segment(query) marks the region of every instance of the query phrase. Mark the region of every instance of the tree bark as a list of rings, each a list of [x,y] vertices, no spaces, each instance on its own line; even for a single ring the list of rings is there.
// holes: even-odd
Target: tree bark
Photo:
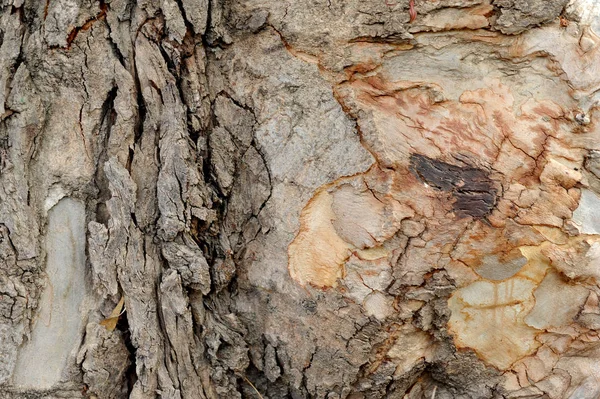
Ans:
[[[592,0],[371,0],[0,0],[0,398],[374,398],[594,398],[600,394],[600,127],[597,120],[600,83],[600,6]]]

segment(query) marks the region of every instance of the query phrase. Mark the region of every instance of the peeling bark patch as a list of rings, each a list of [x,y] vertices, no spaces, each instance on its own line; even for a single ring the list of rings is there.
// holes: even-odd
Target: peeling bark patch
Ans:
[[[354,250],[363,253],[379,247],[387,240],[394,236],[401,227],[401,221],[414,216],[414,210],[389,197],[378,198],[368,188],[362,176],[347,178],[343,178],[317,193],[309,202],[302,212],[300,219],[300,231],[288,248],[290,276],[303,286],[310,285],[321,288],[337,286],[337,279],[344,277],[344,265]]]
[[[84,315],[80,313],[80,306],[86,294],[85,281],[85,207],[82,202],[69,198],[63,198],[48,212],[48,230],[46,238],[47,266],[48,283],[42,295],[30,339],[20,350],[13,377],[15,386],[36,389],[49,389],[61,380],[63,371],[67,366],[74,347],[80,343]]]
[[[413,174],[429,185],[439,190],[450,192],[456,200],[453,206],[459,217],[468,216],[478,219],[482,218],[490,214],[496,203],[496,190],[493,185],[493,181],[484,170],[472,167],[463,167],[450,164],[418,154],[412,154],[410,158],[410,169]]]

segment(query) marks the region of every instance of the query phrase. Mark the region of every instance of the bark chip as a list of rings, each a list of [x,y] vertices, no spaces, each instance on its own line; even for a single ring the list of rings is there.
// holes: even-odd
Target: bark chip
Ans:
[[[482,218],[490,214],[496,203],[496,197],[497,191],[494,187],[493,181],[485,170],[469,166],[459,166],[439,161],[420,154],[412,154],[410,158],[410,169],[412,173],[424,182],[437,189],[451,193],[456,200],[452,206],[460,217],[471,216],[477,219]]]

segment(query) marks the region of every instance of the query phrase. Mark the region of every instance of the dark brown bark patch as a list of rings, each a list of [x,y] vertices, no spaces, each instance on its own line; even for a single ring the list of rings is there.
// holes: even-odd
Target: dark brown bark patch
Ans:
[[[468,216],[478,219],[482,218],[490,214],[496,203],[496,197],[497,191],[494,187],[494,183],[485,170],[468,166],[459,166],[436,160],[420,154],[412,154],[410,158],[410,169],[412,173],[424,182],[436,189],[448,192],[457,200],[452,205],[459,217]]]

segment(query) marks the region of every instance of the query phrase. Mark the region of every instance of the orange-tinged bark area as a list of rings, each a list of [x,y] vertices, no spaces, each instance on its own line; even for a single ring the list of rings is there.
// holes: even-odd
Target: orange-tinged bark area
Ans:
[[[598,310],[584,304],[597,301],[598,253],[600,238],[592,213],[586,211],[600,202],[594,191],[595,177],[584,168],[590,152],[600,147],[600,133],[595,124],[582,119],[585,113],[575,99],[587,90],[576,70],[584,67],[598,70],[590,61],[598,58],[595,35],[583,32],[585,51],[571,39],[562,37],[566,47],[548,45],[539,32],[517,38],[486,34],[458,32],[451,43],[439,44],[441,56],[423,52],[420,59],[411,55],[419,49],[378,43],[355,43],[359,61],[346,69],[346,76],[334,86],[337,99],[357,123],[363,145],[377,161],[366,173],[340,179],[320,188],[302,212],[299,233],[289,247],[289,267],[292,278],[300,284],[335,289],[365,307],[365,312],[384,321],[390,314],[420,307],[421,301],[394,298],[385,290],[391,285],[420,285],[432,270],[445,269],[457,285],[447,304],[451,312],[447,327],[457,348],[473,350],[481,360],[505,373],[507,390],[557,382],[556,365],[576,341],[580,347],[599,341],[597,333],[577,320],[597,318]],[[480,68],[487,71],[475,79],[461,63],[461,42],[477,41],[495,61]],[[413,352],[402,358],[427,358],[435,350],[432,339],[411,334]],[[501,70],[513,62],[537,63],[535,73],[519,69],[520,78]],[[551,83],[544,89],[536,79],[545,74]],[[435,36],[419,38],[431,46]],[[565,47],[578,54],[568,59]],[[415,64],[429,57],[432,65]],[[568,340],[570,345],[557,346],[559,340]],[[385,356],[395,356],[393,347]]]

